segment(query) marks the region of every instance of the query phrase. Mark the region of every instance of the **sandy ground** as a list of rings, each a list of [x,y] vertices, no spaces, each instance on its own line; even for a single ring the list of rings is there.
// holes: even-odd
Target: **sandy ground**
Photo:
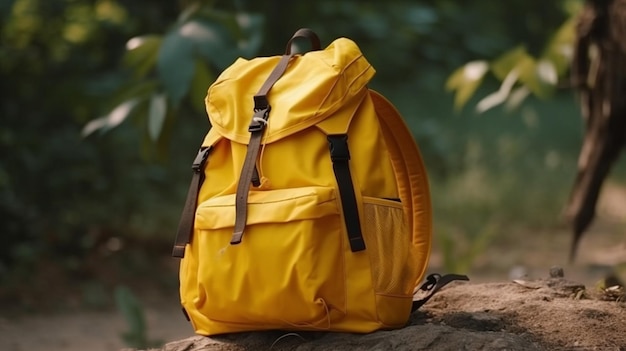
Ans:
[[[119,350],[125,346],[120,336],[127,328],[126,323],[122,316],[114,311],[98,312],[84,311],[69,313],[41,315],[30,315],[13,318],[0,317],[0,351],[36,351],[40,350],[53,351],[114,351]],[[150,340],[157,340],[163,343],[188,337],[193,335],[193,331],[183,316],[177,304],[176,295],[170,300],[164,300],[161,307],[154,306],[146,307],[146,316]]]

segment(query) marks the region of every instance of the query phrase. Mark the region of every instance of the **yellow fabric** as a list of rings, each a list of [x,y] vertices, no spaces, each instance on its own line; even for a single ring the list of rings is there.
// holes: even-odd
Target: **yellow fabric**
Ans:
[[[268,95],[272,110],[272,120],[265,134],[265,142],[270,143],[311,126],[331,116],[336,118],[333,112],[343,106],[346,101],[360,93],[374,74],[374,70],[353,42],[342,37],[333,42],[326,50],[313,52],[292,58],[289,68],[272,88]],[[251,62],[240,58],[230,67],[223,72],[210,89],[207,100],[207,110],[211,124],[220,134],[235,142],[246,144],[249,138],[248,126],[254,104],[252,98],[257,92],[278,61],[279,57],[255,59]],[[240,111],[246,116],[234,116],[233,111]],[[240,96],[249,98],[236,98]]]
[[[268,98],[271,109],[257,164],[262,184],[249,190],[246,232],[240,244],[230,245],[235,219],[235,195],[250,136],[248,129],[253,109],[253,97],[278,62],[279,57],[240,59],[222,73],[208,91],[206,106],[212,127],[202,146],[213,147],[204,171],[205,180],[200,191],[193,236],[180,265],[180,296],[197,334],[206,335],[269,329],[361,332],[401,327],[408,321],[414,288],[423,278],[431,246],[431,206],[425,169],[415,142],[396,109],[384,98],[366,87],[375,71],[350,39],[340,38],[325,49],[293,57],[286,72],[271,89]],[[327,134],[347,134],[351,158],[349,164],[356,195],[366,251],[352,252],[347,237],[340,198],[329,153]]]

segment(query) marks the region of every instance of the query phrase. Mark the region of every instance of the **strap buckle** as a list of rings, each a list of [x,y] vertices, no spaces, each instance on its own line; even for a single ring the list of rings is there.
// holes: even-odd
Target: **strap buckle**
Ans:
[[[195,172],[200,172],[204,165],[208,157],[210,149],[209,147],[205,147],[200,149],[196,157],[193,162],[192,166],[192,170]]]
[[[350,160],[350,154],[347,141],[348,137],[346,134],[342,134],[338,135],[328,135],[327,139],[329,143],[330,155],[332,162],[341,161],[346,161]]]
[[[268,104],[265,108],[255,109],[251,122],[248,129],[249,132],[255,132],[262,131],[265,127],[267,125],[267,121],[271,108]]]

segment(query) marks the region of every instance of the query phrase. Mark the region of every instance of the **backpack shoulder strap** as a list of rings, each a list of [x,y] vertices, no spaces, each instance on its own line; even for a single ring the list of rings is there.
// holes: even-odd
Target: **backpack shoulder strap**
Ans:
[[[394,168],[401,200],[406,210],[409,228],[412,228],[412,245],[417,247],[418,254],[413,257],[417,262],[419,267],[423,267],[423,271],[417,277],[414,286],[419,284],[424,274],[430,254],[432,231],[432,214],[430,194],[426,170],[421,155],[410,131],[396,108],[385,98],[377,92],[370,90],[370,95],[380,122],[381,130],[390,154],[390,158]]]
[[[409,226],[413,229],[412,244],[423,249],[418,251],[423,254],[414,256],[424,268],[415,283],[417,287],[428,264],[432,234],[432,219],[431,202],[426,170],[418,148],[409,129],[395,107],[385,98],[377,92],[370,90],[370,94],[380,121],[381,129],[390,153],[390,157],[395,170],[402,203],[409,211]],[[460,280],[465,281],[469,280],[468,276],[456,274],[447,274],[442,276],[438,274],[430,274],[417,291],[427,293],[423,298],[413,301],[411,311],[413,312],[423,305],[438,291],[452,281]],[[402,197],[411,196],[407,199]]]
[[[177,233],[172,253],[172,257],[180,258],[184,257],[186,245],[191,241],[193,231],[195,215],[199,191],[204,181],[204,166],[213,147],[221,138],[220,134],[209,132],[207,135],[200,148],[197,155],[192,164],[192,176],[186,200],[178,227]]]

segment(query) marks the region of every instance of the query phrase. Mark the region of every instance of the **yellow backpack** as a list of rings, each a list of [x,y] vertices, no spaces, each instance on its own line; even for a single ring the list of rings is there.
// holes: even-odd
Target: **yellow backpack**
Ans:
[[[198,334],[207,335],[267,329],[360,332],[402,327],[408,322],[410,312],[427,300],[413,301],[413,296],[425,273],[431,246],[431,205],[426,171],[416,144],[398,112],[386,98],[366,87],[375,72],[353,41],[342,37],[321,51],[318,36],[309,29],[301,29],[290,39],[284,56],[239,59],[222,73],[207,91],[206,108],[212,126],[193,164],[194,173],[173,252],[173,257],[180,257],[180,293],[183,309]],[[432,275],[421,288],[432,293],[450,281],[467,277]],[[296,38],[309,39],[313,50],[305,54],[291,52]]]

